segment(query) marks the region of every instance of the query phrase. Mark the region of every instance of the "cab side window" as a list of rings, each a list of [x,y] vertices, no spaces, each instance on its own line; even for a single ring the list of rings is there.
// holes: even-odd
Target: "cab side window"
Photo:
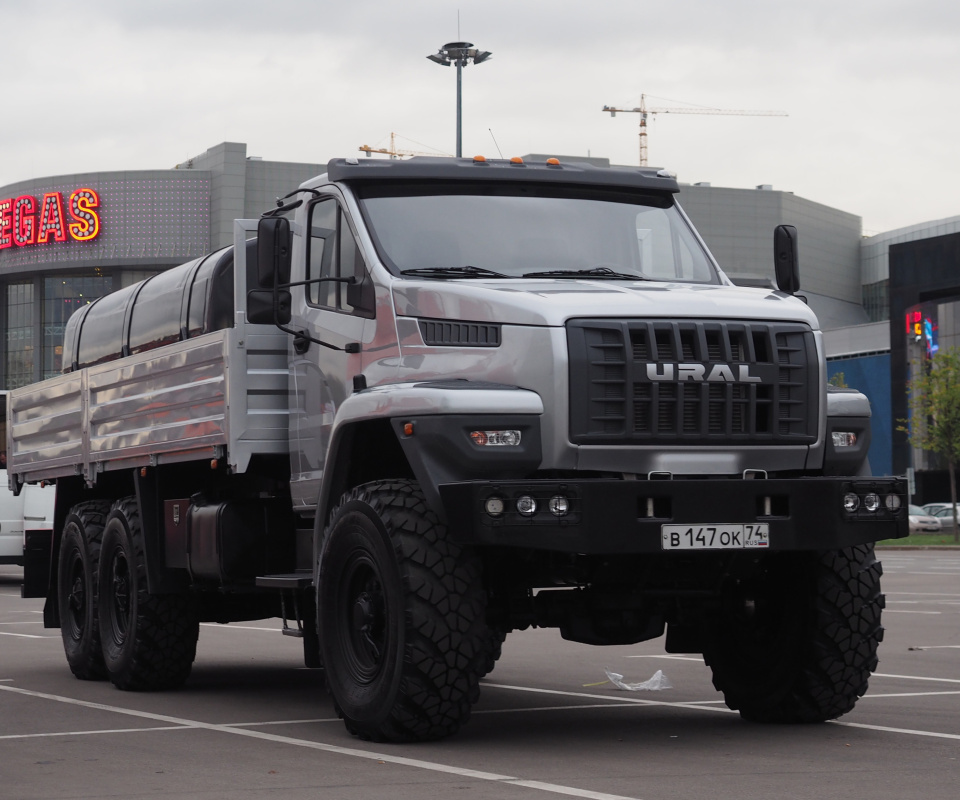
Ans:
[[[365,267],[359,247],[342,210],[334,199],[330,198],[315,203],[310,213],[310,231],[307,280],[312,281],[320,279],[355,277],[359,282],[365,277]],[[347,301],[347,284],[333,280],[322,280],[307,285],[307,300],[312,305],[333,309],[349,313],[354,311]]]

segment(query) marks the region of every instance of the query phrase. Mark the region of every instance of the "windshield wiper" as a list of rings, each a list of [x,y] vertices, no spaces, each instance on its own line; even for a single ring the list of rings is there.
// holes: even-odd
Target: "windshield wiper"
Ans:
[[[647,280],[654,280],[644,275],[617,272],[607,267],[594,267],[589,269],[567,270],[561,269],[526,273],[521,276],[527,278],[543,277],[547,278],[552,277],[567,278],[589,277],[606,279]]]
[[[430,277],[473,278],[510,278],[515,277],[483,268],[468,265],[461,267],[427,267],[402,270],[400,274],[413,276]]]

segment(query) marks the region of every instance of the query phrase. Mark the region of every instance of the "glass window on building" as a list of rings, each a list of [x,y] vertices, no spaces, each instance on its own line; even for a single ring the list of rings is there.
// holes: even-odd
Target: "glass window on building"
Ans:
[[[109,293],[113,290],[113,275],[97,273],[97,274],[81,276],[75,275],[66,275],[43,278],[43,287],[42,378],[46,379],[60,374],[62,370],[62,358],[64,330],[68,319],[75,311]]]
[[[34,284],[31,282],[8,284],[6,290],[7,337],[5,362],[6,389],[13,389],[33,382],[35,358],[34,345]]]
[[[863,306],[871,323],[889,319],[889,279],[885,279],[875,283],[863,285],[862,290]]]

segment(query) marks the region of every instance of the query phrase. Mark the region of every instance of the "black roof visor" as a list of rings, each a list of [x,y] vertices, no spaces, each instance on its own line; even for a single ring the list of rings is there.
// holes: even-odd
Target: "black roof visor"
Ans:
[[[582,162],[559,163],[529,162],[519,163],[506,160],[485,160],[427,157],[417,157],[407,160],[395,160],[340,158],[329,161],[327,173],[330,181],[348,181],[431,180],[554,183],[677,193],[679,189],[676,178],[655,169],[632,167],[600,167]]]

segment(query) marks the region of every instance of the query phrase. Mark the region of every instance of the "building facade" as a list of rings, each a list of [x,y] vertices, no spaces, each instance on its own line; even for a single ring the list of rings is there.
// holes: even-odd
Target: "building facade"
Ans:
[[[223,143],[171,169],[86,173],[40,178],[0,187],[0,387],[12,388],[60,374],[63,332],[67,318],[78,308],[110,292],[232,242],[233,219],[260,215],[281,195],[324,170],[324,165],[269,162],[247,157],[245,144]]]

